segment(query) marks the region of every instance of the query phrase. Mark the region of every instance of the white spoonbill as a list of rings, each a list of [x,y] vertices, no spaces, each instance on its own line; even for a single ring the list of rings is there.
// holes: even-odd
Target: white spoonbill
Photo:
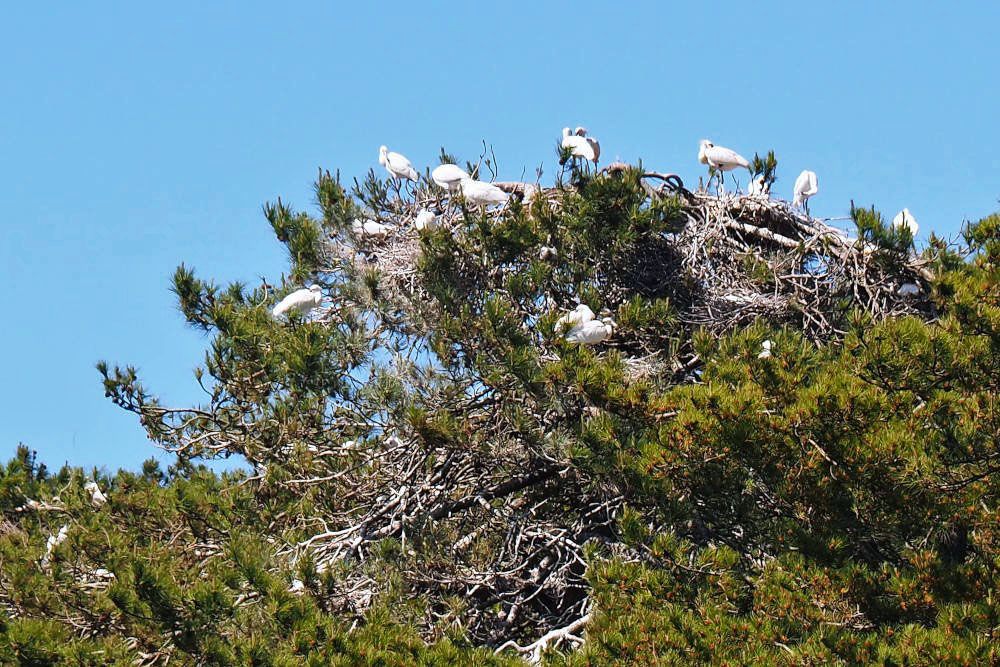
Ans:
[[[322,291],[320,286],[314,284],[306,288],[297,290],[284,297],[272,310],[272,315],[277,318],[292,311],[296,312],[300,315],[305,315],[313,309],[319,307],[322,299]]]
[[[440,226],[436,219],[435,213],[429,210],[425,209],[418,213],[414,221],[414,226],[416,230],[420,232],[425,231],[436,231]]]
[[[463,196],[471,203],[486,206],[493,204],[502,204],[507,202],[509,198],[509,194],[493,184],[472,179],[467,177],[460,180],[460,186]]]
[[[561,316],[555,323],[555,332],[561,332],[570,329],[584,323],[595,319],[595,313],[585,304],[579,303],[574,310]]]
[[[739,168],[744,168],[749,169],[749,163],[745,158],[729,148],[714,145],[710,140],[700,140],[698,158],[700,163],[708,165],[711,168],[723,173],[729,171]],[[720,177],[720,183],[724,178]]]
[[[566,127],[562,131],[562,139],[561,146],[565,149],[569,149],[572,157],[579,157],[592,162],[596,165],[599,159],[600,153],[600,146],[598,141],[591,137],[586,136],[587,129],[581,127],[577,128],[575,133],[571,132],[570,128]]]
[[[369,219],[359,220],[357,219],[352,222],[352,231],[358,238],[367,237],[379,241],[383,240],[388,236],[390,229],[388,226]]]
[[[611,336],[616,325],[610,317],[605,317],[599,320],[591,320],[580,324],[572,328],[563,338],[569,342],[588,345],[594,345],[602,342]]]
[[[389,172],[391,176],[397,179],[407,179],[413,181],[418,181],[418,172],[414,169],[410,160],[401,154],[394,152],[389,152],[386,146],[382,145],[379,149],[379,163]]]
[[[95,508],[99,508],[106,504],[108,501],[107,497],[103,494],[98,485],[95,481],[89,481],[84,484],[84,490],[90,494],[90,499],[91,505]]]
[[[808,199],[818,193],[818,182],[815,172],[808,170],[803,170],[797,178],[794,184],[793,191],[793,206],[803,207],[807,215],[809,214]]]
[[[905,228],[909,230],[912,236],[916,236],[917,232],[919,228],[917,222],[911,213],[908,208],[904,208],[893,218],[892,225],[894,228],[901,229]]]
[[[453,191],[458,189],[462,180],[470,177],[466,171],[454,164],[447,163],[439,166],[434,169],[431,174],[432,180],[439,186],[449,191]]]

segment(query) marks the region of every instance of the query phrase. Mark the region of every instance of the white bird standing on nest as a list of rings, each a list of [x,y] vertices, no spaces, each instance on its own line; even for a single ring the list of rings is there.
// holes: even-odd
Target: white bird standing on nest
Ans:
[[[904,228],[909,230],[912,236],[916,236],[917,232],[919,228],[916,220],[910,212],[908,208],[904,208],[893,218],[892,225],[895,228],[900,229]]]
[[[108,501],[107,497],[103,494],[98,485],[95,481],[89,481],[84,484],[84,490],[90,494],[90,500],[91,504],[95,509],[101,507],[107,503]]]
[[[432,180],[439,186],[451,192],[458,189],[462,180],[470,177],[466,171],[454,164],[447,163],[439,166],[434,169],[431,174]]]
[[[352,231],[358,238],[366,237],[379,241],[384,240],[388,235],[391,229],[388,226],[369,219],[359,220],[355,219],[352,223]]]
[[[729,148],[714,145],[710,140],[701,140],[699,149],[698,158],[700,162],[721,173],[719,180],[721,190],[725,172],[741,168],[749,169],[749,163],[745,158]]]
[[[578,325],[572,328],[563,338],[569,342],[588,345],[595,345],[602,342],[607,339],[612,335],[616,325],[610,317],[605,317],[599,320],[591,320]]]
[[[495,185],[465,177],[460,182],[461,191],[466,200],[471,203],[486,206],[493,204],[502,204],[507,202],[510,195]]]
[[[414,221],[414,227],[419,232],[427,231],[429,232],[437,230],[440,226],[436,219],[435,213],[429,210],[425,209],[418,213]]]
[[[566,126],[562,131],[562,139],[561,146],[565,149],[569,149],[572,156],[582,158],[588,161],[593,162],[596,168],[600,154],[600,147],[599,143],[595,138],[586,136],[587,132],[586,128],[579,127],[573,132]]]
[[[580,303],[575,309],[561,316],[555,323],[555,331],[559,333],[595,319],[595,314],[586,304]]]
[[[397,179],[405,179],[413,181],[418,181],[418,172],[414,169],[410,160],[401,154],[394,152],[389,152],[386,146],[382,145],[379,149],[379,162],[389,173],[393,177]]]
[[[306,288],[297,290],[284,297],[272,310],[272,315],[276,318],[292,311],[296,312],[302,316],[306,315],[312,310],[320,306],[322,299],[322,290],[320,286],[314,284]]]
[[[803,170],[797,178],[794,184],[793,191],[793,206],[802,207],[805,211],[808,216],[809,214],[808,199],[818,193],[818,181],[815,172],[808,170]]]

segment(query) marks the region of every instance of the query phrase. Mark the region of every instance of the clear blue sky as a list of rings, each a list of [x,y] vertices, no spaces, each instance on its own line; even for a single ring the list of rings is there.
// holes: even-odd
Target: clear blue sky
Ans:
[[[464,158],[475,158],[483,138],[493,144],[506,179],[544,162],[552,176],[554,143],[563,125],[585,124],[601,140],[604,157],[636,160],[697,182],[697,141],[705,136],[748,155],[773,148],[779,157],[778,194],[786,197],[800,169],[816,170],[821,190],[811,209],[819,216],[845,215],[851,198],[891,214],[907,205],[925,229],[954,234],[962,223],[1000,208],[999,3],[793,3],[732,2],[526,3],[290,3],[180,2],[11,3],[0,21],[0,192],[3,204],[0,286],[6,313],[0,331],[6,377],[0,388],[0,454],[7,458],[20,440],[36,449],[47,463],[134,467],[154,452],[134,419],[105,400],[93,363],[100,358],[138,365],[146,383],[169,403],[183,404],[200,398],[191,374],[208,340],[184,326],[168,288],[171,271],[182,261],[219,280],[279,280],[286,260],[260,212],[260,203],[278,197],[309,208],[318,165],[358,176],[375,163],[381,142],[408,155],[418,166],[433,164],[440,145]]]

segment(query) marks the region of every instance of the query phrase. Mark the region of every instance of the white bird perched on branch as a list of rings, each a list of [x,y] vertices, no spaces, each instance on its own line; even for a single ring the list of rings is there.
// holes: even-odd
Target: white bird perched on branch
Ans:
[[[555,323],[555,331],[559,333],[595,319],[595,313],[585,304],[582,303],[577,305],[575,309],[561,316]]]
[[[470,177],[466,171],[454,164],[447,163],[439,166],[434,169],[431,174],[432,180],[439,186],[449,191],[453,191],[459,188],[461,181]]]
[[[320,306],[322,298],[322,291],[320,286],[313,284],[308,287],[294,291],[282,299],[272,310],[272,315],[276,318],[288,313],[294,311],[301,315],[305,315],[315,308]]]
[[[892,226],[898,229],[904,228],[909,230],[912,236],[916,236],[917,232],[919,228],[916,220],[910,212],[908,208],[903,208],[893,219]]]
[[[107,497],[103,494],[98,485],[95,481],[89,481],[84,484],[84,490],[90,494],[90,499],[91,505],[95,508],[99,508],[106,504],[108,501]]]
[[[418,181],[418,172],[414,169],[410,160],[401,154],[394,152],[389,152],[386,146],[382,145],[379,149],[379,163],[389,172],[392,177],[399,179],[407,179],[413,181]]]
[[[569,342],[588,345],[594,345],[602,342],[611,336],[616,325],[610,317],[605,317],[600,320],[591,320],[578,325],[572,328],[563,338]]]
[[[710,169],[714,169],[724,173],[739,168],[744,168],[749,169],[749,164],[748,160],[731,149],[714,145],[710,140],[701,140],[698,155],[699,162],[708,165]],[[722,179],[720,176],[720,188]]]
[[[561,146],[565,149],[569,149],[572,156],[579,157],[597,164],[600,156],[600,147],[599,143],[595,138],[586,136],[587,132],[586,128],[580,127],[576,128],[575,132],[571,132],[570,128],[566,127],[562,129],[562,139]]]
[[[461,191],[466,200],[472,203],[487,206],[493,204],[502,204],[507,202],[510,195],[498,187],[492,184],[472,179],[467,177],[462,179],[460,182]]]
[[[48,567],[49,560],[56,547],[65,541],[68,536],[68,525],[63,525],[56,535],[51,535],[47,538],[46,545],[46,551],[41,562],[42,567]]]
[[[435,212],[425,209],[418,213],[414,221],[414,227],[418,232],[427,231],[434,231],[438,229],[440,225],[436,220]]]
[[[803,207],[807,215],[809,214],[808,199],[818,193],[818,182],[815,172],[808,170],[803,170],[797,178],[793,188],[793,206],[798,206]]]
[[[352,223],[352,232],[358,237],[368,237],[379,241],[383,240],[388,236],[390,229],[388,226],[369,219],[359,220],[355,219]]]

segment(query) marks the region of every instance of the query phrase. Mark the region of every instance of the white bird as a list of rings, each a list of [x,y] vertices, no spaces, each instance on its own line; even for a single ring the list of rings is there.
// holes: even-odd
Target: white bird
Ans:
[[[439,186],[449,191],[453,191],[459,188],[461,181],[470,177],[468,173],[456,165],[448,163],[440,165],[433,170],[431,174],[432,180]]]
[[[920,289],[918,285],[912,282],[908,282],[901,285],[897,290],[897,294],[904,297],[910,297],[920,295]]]
[[[480,181],[469,178],[463,178],[460,182],[461,191],[466,200],[472,203],[487,206],[491,204],[502,204],[507,202],[509,198],[509,194],[493,184]]]
[[[751,179],[748,185],[748,195],[753,196],[758,196],[769,197],[769,186],[763,174]]]
[[[550,259],[554,259],[558,257],[558,252],[556,248],[551,246],[541,246],[539,250],[539,259],[542,261],[546,261]]]
[[[570,128],[566,127],[562,130],[562,137],[561,147],[568,149],[573,157],[579,157],[592,162],[596,165],[599,159],[600,153],[600,146],[598,141],[591,137],[586,136],[587,129],[580,127],[576,128],[576,133],[571,132]]]
[[[585,304],[581,303],[572,311],[561,316],[555,323],[555,331],[558,333],[572,328],[595,319],[595,313]]]
[[[84,490],[90,493],[91,498],[90,499],[91,505],[95,508],[99,508],[106,504],[108,501],[107,497],[103,494],[98,485],[95,481],[89,481],[84,484]]]
[[[401,154],[394,152],[389,152],[386,146],[382,145],[379,149],[379,162],[389,173],[393,177],[399,179],[407,179],[413,181],[418,181],[418,172],[414,169],[410,160]]]
[[[291,585],[287,591],[294,594],[302,594],[305,590],[305,585],[301,580],[296,578],[292,580]]]
[[[764,340],[761,345],[761,351],[758,355],[758,359],[766,359],[772,357],[772,347],[773,343],[769,340]]]
[[[808,206],[808,199],[818,193],[818,182],[815,172],[808,170],[803,170],[797,178],[794,184],[793,191],[793,206],[803,207],[808,216],[809,211]]]
[[[610,317],[606,317],[599,320],[591,320],[578,325],[571,329],[563,338],[569,342],[588,345],[594,345],[602,342],[611,336],[616,325]]]
[[[908,208],[903,208],[893,219],[892,226],[898,229],[904,228],[909,230],[912,236],[916,236],[917,232],[919,228],[916,220],[910,212]]]
[[[306,288],[297,290],[284,297],[272,310],[272,315],[276,318],[288,313],[294,311],[303,316],[315,308],[320,306],[322,299],[322,290],[320,286],[314,284]]]
[[[424,209],[418,213],[414,221],[414,226],[418,232],[427,231],[434,231],[438,229],[440,225],[436,220],[436,216],[434,212]]]
[[[44,568],[48,566],[50,557],[56,548],[68,538],[68,525],[63,525],[56,535],[51,535],[47,538],[46,545],[46,552],[42,559],[41,563]]]
[[[359,220],[355,219],[352,223],[352,232],[359,237],[369,237],[378,241],[384,240],[388,235],[391,228],[388,226],[369,219]]]
[[[745,168],[749,169],[749,162],[743,157],[731,149],[714,145],[710,140],[700,140],[698,158],[701,163],[706,165],[723,173],[729,171],[739,168]],[[720,177],[720,188],[722,179]]]

